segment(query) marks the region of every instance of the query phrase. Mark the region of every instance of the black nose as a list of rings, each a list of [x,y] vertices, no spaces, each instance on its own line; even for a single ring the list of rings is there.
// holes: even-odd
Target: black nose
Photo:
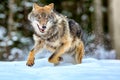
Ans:
[[[47,26],[42,26],[43,29],[47,28],[45,27]]]

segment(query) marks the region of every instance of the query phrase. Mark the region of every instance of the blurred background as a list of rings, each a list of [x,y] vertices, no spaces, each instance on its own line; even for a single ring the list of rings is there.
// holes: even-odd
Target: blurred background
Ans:
[[[120,59],[120,41],[119,43],[120,37],[120,22],[119,18],[120,12],[120,0],[0,0],[0,60],[8,61],[21,60],[25,60],[30,50],[32,49],[34,42],[32,38],[33,30],[27,18],[29,12],[30,13],[31,12],[33,3],[37,3],[41,5],[45,5],[50,3],[54,3],[55,5],[55,10],[60,13],[67,16],[69,18],[71,18],[78,22],[82,28],[84,32],[83,36],[85,47],[85,57],[93,57],[99,59]]]

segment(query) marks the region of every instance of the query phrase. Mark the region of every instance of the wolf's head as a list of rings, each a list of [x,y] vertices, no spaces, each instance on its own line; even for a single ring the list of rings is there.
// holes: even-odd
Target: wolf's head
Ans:
[[[52,26],[55,21],[55,17],[53,12],[54,6],[54,4],[52,3],[48,5],[42,7],[38,5],[35,3],[34,2],[32,12],[28,15],[28,19],[32,22],[32,25],[36,33],[37,32],[39,35],[44,34],[52,27]]]

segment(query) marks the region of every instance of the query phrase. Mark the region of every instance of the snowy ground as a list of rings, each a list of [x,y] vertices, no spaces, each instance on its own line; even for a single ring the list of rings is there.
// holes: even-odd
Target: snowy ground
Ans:
[[[51,64],[47,62],[47,58],[42,59],[36,60],[36,62],[34,66],[33,67],[29,67],[24,64],[26,63],[25,61],[15,62],[0,62],[0,80],[119,80],[120,78],[120,61],[118,60],[98,60],[91,58],[89,58],[83,59],[83,63],[82,64],[74,65],[66,63],[62,63],[61,65],[57,66],[56,67]]]

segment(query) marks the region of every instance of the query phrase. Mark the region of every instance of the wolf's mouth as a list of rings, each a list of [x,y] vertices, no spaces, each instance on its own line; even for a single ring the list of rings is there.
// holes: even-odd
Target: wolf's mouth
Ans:
[[[37,26],[40,32],[44,33],[45,29],[41,29],[37,23]]]

